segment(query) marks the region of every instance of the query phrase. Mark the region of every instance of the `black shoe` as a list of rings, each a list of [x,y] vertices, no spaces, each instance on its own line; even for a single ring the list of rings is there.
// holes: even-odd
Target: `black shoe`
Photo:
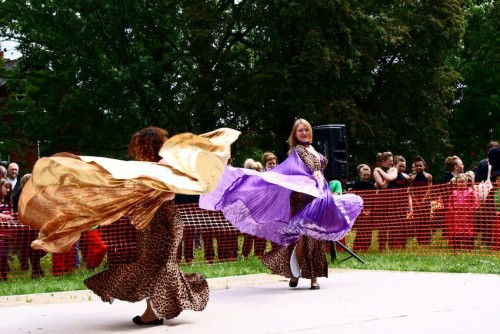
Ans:
[[[133,318],[133,322],[138,325],[162,325],[163,323],[163,319],[157,319],[147,322],[145,322],[141,320],[141,316],[137,316]]]
[[[292,281],[292,279],[290,279],[289,283],[289,287],[295,288],[296,286],[297,288],[298,282],[298,278],[296,281]]]
[[[319,284],[317,283],[312,283],[310,289],[313,290],[319,290],[320,288]]]

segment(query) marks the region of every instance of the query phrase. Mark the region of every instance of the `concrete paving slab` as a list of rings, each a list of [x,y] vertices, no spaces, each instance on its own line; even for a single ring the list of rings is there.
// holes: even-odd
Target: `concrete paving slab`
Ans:
[[[126,332],[158,333],[381,333],[498,333],[500,326],[500,275],[398,272],[354,270],[330,270],[330,278],[319,278],[321,290],[309,291],[309,281],[301,279],[297,289],[288,288],[287,280],[275,275],[254,275],[226,278],[210,279],[211,295],[207,308],[203,312],[186,311],[161,326],[149,327],[138,327],[130,321],[132,317],[142,313],[146,303],[131,303],[116,301],[111,305],[101,302],[98,297],[87,291],[35,295],[0,297],[0,333],[119,333]]]

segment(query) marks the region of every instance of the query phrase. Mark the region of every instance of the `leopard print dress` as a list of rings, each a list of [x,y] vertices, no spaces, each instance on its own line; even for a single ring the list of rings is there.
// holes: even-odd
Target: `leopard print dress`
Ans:
[[[137,260],[133,263],[118,265],[103,271],[85,280],[84,284],[106,302],[111,302],[113,298],[131,302],[135,302],[145,299],[149,299],[155,312],[159,318],[171,319],[179,315],[185,309],[200,311],[206,307],[209,296],[208,284],[204,277],[199,274],[185,274],[181,272],[176,260],[176,254],[183,235],[183,225],[181,217],[173,201],[167,201],[160,208],[147,228],[143,232],[138,232],[137,251]]]
[[[328,277],[328,267],[325,250],[325,242],[313,239],[304,235],[304,261],[301,270],[301,277],[309,279],[313,277]],[[294,248],[297,244],[293,244],[288,246],[275,247],[269,252],[264,255],[262,261],[273,273],[279,275],[289,278],[293,277],[290,267],[290,259]],[[297,145],[295,148],[299,156],[312,174],[314,171],[323,170],[327,162],[326,158],[322,156],[320,159],[315,155],[311,153],[302,145]],[[312,196],[301,193],[293,192],[290,199],[291,211],[292,216],[296,214],[312,201]]]

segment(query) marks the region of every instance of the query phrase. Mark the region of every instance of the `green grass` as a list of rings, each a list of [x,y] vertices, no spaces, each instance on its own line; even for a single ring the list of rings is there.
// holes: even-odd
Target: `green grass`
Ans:
[[[336,263],[330,265],[330,267],[350,269],[384,270],[395,271],[441,272],[466,273],[491,274],[500,274],[500,257],[496,256],[460,255],[454,255],[446,256],[414,254],[399,252],[388,252],[383,254],[373,253],[356,254],[367,264],[363,264],[354,258],[350,258],[342,262],[340,261],[348,256],[341,252]]]
[[[474,254],[464,252],[453,255],[434,255],[446,249],[439,235],[434,236],[432,246],[419,247],[415,240],[409,240],[406,246],[406,251],[387,251],[380,253],[375,245],[376,235],[369,252],[356,254],[367,263],[363,264],[353,258],[343,261],[350,254],[341,252],[338,253],[337,260],[332,262],[328,256],[329,268],[400,271],[440,272],[490,274],[500,274],[500,253],[482,252]],[[28,274],[19,276],[19,264],[16,260],[11,263],[12,272],[17,273],[16,277],[0,283],[0,296],[40,293],[46,293],[62,291],[72,291],[86,289],[83,280],[102,270],[102,267],[93,272],[81,268],[72,274],[57,276],[48,276],[37,279],[31,279]],[[209,278],[246,275],[270,272],[257,257],[251,256],[246,260],[241,257],[235,262],[205,264],[202,248],[195,251],[195,260],[193,264],[181,264],[181,271],[188,273],[197,272]],[[42,266],[46,273],[50,273],[50,256],[42,258]],[[348,235],[346,242],[348,247],[352,247],[353,235]],[[214,241],[215,252],[217,255],[217,245]],[[241,240],[239,240],[241,253]]]
[[[367,264],[363,264],[353,258],[343,261],[348,255],[347,253],[339,253],[336,262],[329,261],[329,268],[378,270],[401,271],[437,272],[492,274],[500,274],[500,256],[475,256],[469,255],[439,256],[411,254],[400,252],[388,252],[383,254],[373,253],[358,254]],[[84,279],[92,275],[96,272],[82,269],[72,274],[53,277],[49,276],[38,279],[32,279],[26,276],[0,283],[0,296],[38,293],[47,293],[61,291],[70,291],[86,289],[83,283]],[[235,262],[209,264],[199,263],[181,265],[182,272],[198,272],[208,278],[244,275],[262,273],[269,273],[269,271],[257,257],[252,256],[247,260],[240,259]]]

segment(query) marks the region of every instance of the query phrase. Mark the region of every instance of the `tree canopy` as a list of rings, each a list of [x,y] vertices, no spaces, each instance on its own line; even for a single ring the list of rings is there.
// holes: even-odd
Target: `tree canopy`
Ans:
[[[296,117],[306,118],[314,125],[336,123],[347,124],[351,164],[373,161],[377,152],[389,150],[412,159],[419,153],[440,172],[447,153],[470,154],[498,134],[498,124],[491,128],[498,110],[498,59],[498,7],[494,2],[453,0],[430,1],[318,0],[301,1],[267,0],[213,1],[105,1],[47,0],[31,1],[5,0],[0,3],[0,35],[18,40],[22,58],[15,70],[1,73],[15,96],[0,113],[11,121],[0,136],[8,138],[21,133],[34,142],[39,141],[44,155],[66,150],[79,153],[122,157],[131,133],[142,127],[152,125],[164,127],[172,134],[185,131],[204,132],[222,126],[237,128],[244,133],[233,150],[240,163],[247,157],[259,158],[262,151],[271,150],[284,157],[291,125]],[[467,131],[460,125],[472,115],[476,116]],[[478,134],[486,126],[489,131],[486,135]]]

